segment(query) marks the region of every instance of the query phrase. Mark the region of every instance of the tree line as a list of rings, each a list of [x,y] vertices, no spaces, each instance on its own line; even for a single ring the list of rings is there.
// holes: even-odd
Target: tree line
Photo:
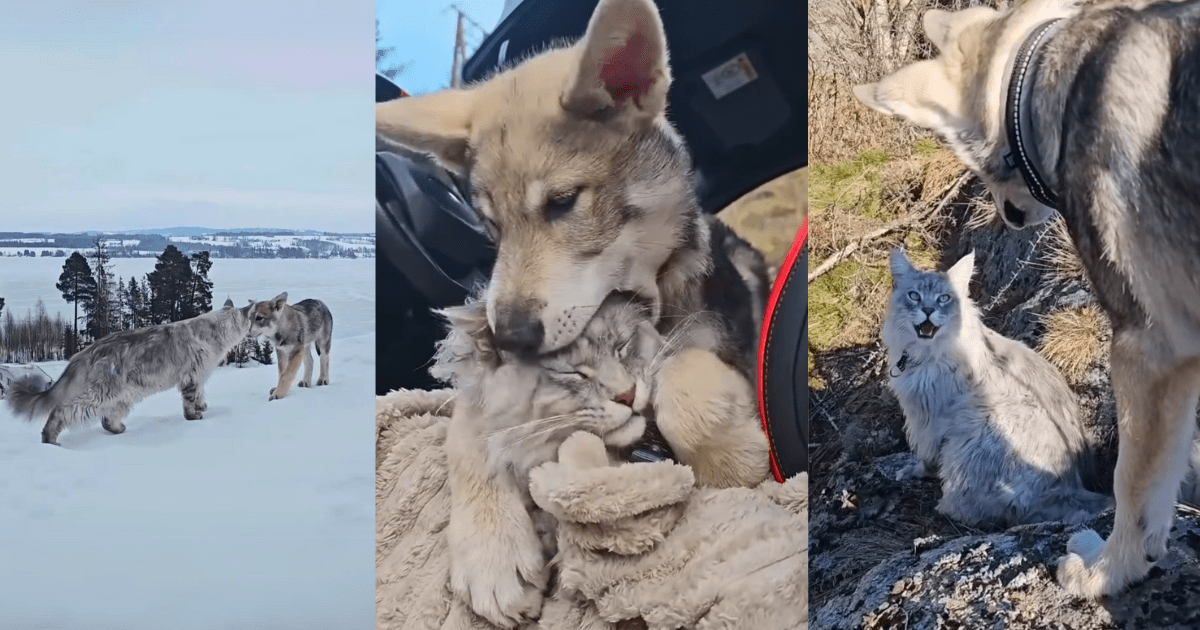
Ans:
[[[55,287],[74,308],[69,324],[60,314],[51,320],[40,298],[34,310],[19,320],[10,312],[5,315],[0,330],[0,356],[7,362],[29,362],[67,359],[90,343],[116,332],[192,318],[212,310],[213,284],[208,275],[213,265],[209,252],[201,251],[186,255],[173,245],[168,245],[156,259],[155,268],[141,279],[114,277],[109,248],[103,237],[96,236],[86,256],[76,251],[67,258]],[[242,365],[251,360],[271,364],[271,349],[268,342],[246,339],[226,357],[226,362]],[[0,315],[4,300],[0,298]]]

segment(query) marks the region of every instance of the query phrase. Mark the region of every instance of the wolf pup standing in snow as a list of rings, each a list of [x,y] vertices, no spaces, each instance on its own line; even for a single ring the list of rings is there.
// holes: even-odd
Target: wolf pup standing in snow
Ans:
[[[320,360],[320,371],[315,386],[329,385],[329,354],[331,349],[332,315],[324,303],[315,299],[307,299],[293,305],[287,303],[287,293],[285,292],[271,300],[259,303],[253,308],[251,335],[268,337],[276,349],[279,378],[277,385],[270,390],[269,400],[281,399],[286,396],[303,359],[304,377],[296,385],[300,387],[310,387],[314,385],[312,380],[313,364],[311,348],[315,348]]]
[[[567,346],[579,337],[609,294],[628,290],[650,303],[650,318],[663,336],[705,310],[726,315],[694,323],[678,343],[696,350],[667,357],[658,384],[657,422],[664,435],[708,435],[686,425],[706,421],[695,416],[691,405],[726,387],[717,379],[733,377],[749,389],[758,326],[745,304],[765,303],[767,282],[761,267],[743,272],[759,276],[753,292],[725,251],[726,227],[703,218],[695,195],[688,149],[665,116],[670,75],[665,32],[652,0],[601,0],[579,42],[547,50],[470,87],[393,100],[376,106],[376,131],[384,140],[429,153],[468,181],[471,198],[497,245],[497,256],[486,295],[486,317],[498,348],[523,354],[549,353]],[[515,557],[498,555],[508,566],[477,573],[468,599],[475,610],[511,625],[525,610]],[[691,462],[672,444],[682,462],[697,468],[717,468],[718,445],[690,444]],[[742,372],[694,368],[696,353],[709,353]],[[730,308],[739,303],[744,325],[729,325]],[[767,475],[767,452],[763,450],[761,471]],[[737,419],[758,426],[756,417]]]
[[[1110,498],[1083,489],[1083,472],[1091,468],[1091,448],[1074,395],[1058,372],[1034,350],[985,327],[967,292],[975,258],[971,252],[943,274],[916,270],[901,250],[893,250],[891,260],[893,289],[881,335],[888,350],[890,384],[904,410],[906,435],[918,461],[900,474],[900,478],[925,477],[938,470],[944,493],[937,509],[947,516],[974,526],[1003,526],[1048,521],[1080,522],[1111,506]]]
[[[99,416],[103,428],[116,435],[126,430],[123,421],[134,404],[152,394],[177,386],[182,393],[185,419],[200,420],[207,408],[202,386],[223,357],[249,334],[253,304],[237,309],[228,299],[222,309],[185,320],[114,333],[102,338],[72,357],[64,373],[49,390],[43,392],[36,381],[24,379],[14,383],[9,392],[9,402],[14,414],[35,421],[47,420],[41,436],[44,443],[58,445],[57,437],[68,426]]]
[[[1200,237],[1200,71],[1200,1],[1081,6],[1063,1],[1033,0],[1003,11],[977,7],[956,12],[927,11],[923,29],[941,56],[905,67],[875,84],[855,87],[855,95],[868,106],[937,132],[988,187],[1002,220],[1015,230],[1041,223],[1059,210],[1112,327],[1111,372],[1117,404],[1120,449],[1114,483],[1117,517],[1107,542],[1088,529],[1073,536],[1057,573],[1062,585],[1075,594],[1093,597],[1111,594],[1144,577],[1165,552],[1181,479],[1187,468],[1200,389],[1200,276],[1197,272]]]

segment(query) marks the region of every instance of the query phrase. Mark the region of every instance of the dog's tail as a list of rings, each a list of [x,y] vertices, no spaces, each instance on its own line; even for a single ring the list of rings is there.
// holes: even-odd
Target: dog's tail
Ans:
[[[48,389],[44,389],[40,380],[34,376],[23,377],[13,382],[8,391],[7,399],[10,407],[14,414],[32,423],[46,420],[55,407],[59,405],[64,397],[71,380],[67,373]]]

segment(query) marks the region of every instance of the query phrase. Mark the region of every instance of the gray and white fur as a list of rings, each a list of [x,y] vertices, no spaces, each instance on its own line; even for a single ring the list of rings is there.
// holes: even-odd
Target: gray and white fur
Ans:
[[[511,627],[538,616],[548,577],[547,563],[553,552],[543,519],[548,517],[536,510],[528,491],[528,473],[533,467],[556,458],[559,445],[578,430],[598,435],[612,448],[626,447],[641,437],[646,427],[645,413],[651,396],[649,372],[662,355],[663,341],[651,322],[649,310],[615,294],[607,299],[571,345],[540,357],[518,356],[500,348],[488,325],[486,303],[482,299],[441,311],[451,324],[449,336],[441,342],[431,374],[453,385],[457,393],[445,443],[451,498],[451,512],[448,535],[452,589],[478,613],[500,627]]]
[[[208,377],[230,350],[248,336],[254,303],[239,309],[228,299],[222,309],[185,320],[114,333],[100,339],[72,357],[65,371],[49,390],[43,391],[35,381],[23,380],[13,383],[8,400],[14,414],[34,422],[45,421],[41,442],[58,445],[58,437],[64,429],[99,416],[103,428],[116,435],[125,431],[124,420],[133,405],[150,395],[177,386],[182,394],[185,419],[200,420],[207,409],[203,387]]]
[[[276,348],[279,377],[277,385],[270,390],[269,400],[281,399],[286,396],[303,359],[304,376],[297,384],[298,388],[314,386],[312,348],[320,359],[320,370],[315,386],[329,385],[329,367],[333,321],[331,313],[324,303],[315,299],[307,299],[294,304],[287,304],[287,292],[256,305],[251,315],[252,321],[251,336],[267,337]]]
[[[874,84],[855,87],[854,94],[867,105],[937,132],[988,186],[1003,222],[1018,229],[1042,223],[1055,212],[1032,197],[1022,176],[1003,156],[1009,150],[1002,107],[1018,48],[1045,19],[1060,18],[1035,64],[1022,101],[1032,141],[1031,160],[1060,200],[1060,211],[1096,294],[1112,325],[1111,374],[1117,407],[1120,452],[1114,477],[1116,511],[1113,532],[1106,541],[1089,529],[1073,535],[1057,572],[1061,584],[1072,593],[1093,598],[1117,593],[1144,577],[1165,554],[1176,503],[1193,446],[1196,407],[1200,394],[1200,198],[1200,1],[1079,4],[1060,0],[1033,0],[1000,10],[977,7],[957,12],[929,10],[922,19],[926,36],[940,50],[939,57],[911,64]]]
[[[992,527],[1049,521],[1080,522],[1111,506],[1111,498],[1083,489],[1083,476],[1090,470],[1091,448],[1075,398],[1061,375],[1035,351],[986,327],[967,293],[975,256],[970,253],[944,273],[917,271],[901,250],[893,250],[891,258],[893,288],[881,337],[888,351],[890,386],[898,397],[905,416],[905,432],[918,461],[900,473],[900,479],[926,476],[936,469],[944,491],[938,511],[971,526]]]

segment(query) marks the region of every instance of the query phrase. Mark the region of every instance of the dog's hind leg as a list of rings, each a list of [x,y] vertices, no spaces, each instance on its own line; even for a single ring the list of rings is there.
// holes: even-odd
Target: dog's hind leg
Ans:
[[[120,434],[124,432],[126,428],[122,421],[127,417],[130,407],[124,404],[114,404],[102,410],[101,426],[107,431],[113,434]]]
[[[202,419],[204,411],[200,406],[205,405],[203,400],[201,386],[199,382],[193,378],[188,377],[180,386],[183,402],[184,415],[187,420],[195,420]]]
[[[297,385],[299,387],[312,387],[312,381],[313,363],[312,352],[307,344],[298,351],[302,354],[304,370],[304,376]]]
[[[321,386],[329,384],[329,370],[331,343],[331,339],[327,339],[320,340],[314,344],[316,351],[320,359],[320,372],[316,385]]]
[[[1170,353],[1170,346],[1152,338],[1148,330],[1120,331],[1113,338],[1111,371],[1118,408],[1119,448],[1114,484],[1116,511],[1113,531],[1106,542],[1090,529],[1075,534],[1068,543],[1068,554],[1059,561],[1058,578],[1063,587],[1077,595],[1094,598],[1117,593],[1132,583],[1143,578],[1166,551],[1166,545],[1174,513],[1174,505],[1186,467],[1194,433],[1195,411],[1200,392],[1200,357],[1180,361],[1156,360]]]
[[[42,434],[42,443],[61,446],[57,440],[61,432],[66,428],[69,419],[66,414],[63,407],[59,406],[52,411],[44,427]]]

